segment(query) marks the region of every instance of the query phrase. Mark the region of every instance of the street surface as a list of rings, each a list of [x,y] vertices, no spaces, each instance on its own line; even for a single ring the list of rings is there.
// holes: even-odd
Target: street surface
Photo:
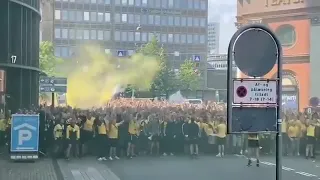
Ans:
[[[0,180],[165,180],[163,179],[172,180],[219,180],[226,179],[249,180],[275,180],[275,158],[271,157],[265,157],[261,158],[261,166],[256,168],[254,163],[252,167],[246,167],[247,160],[242,156],[238,156],[230,155],[223,158],[219,158],[211,156],[200,156],[199,159],[191,159],[187,157],[180,156],[176,157],[138,157],[131,160],[123,159],[115,161],[107,161],[99,162],[93,157],[88,157],[80,159],[72,159],[68,161],[62,159],[57,161],[49,159],[40,160],[34,163],[15,163],[2,159],[0,161]],[[320,179],[320,163],[314,162],[310,160],[306,160],[300,157],[283,157],[283,180],[316,180]]]

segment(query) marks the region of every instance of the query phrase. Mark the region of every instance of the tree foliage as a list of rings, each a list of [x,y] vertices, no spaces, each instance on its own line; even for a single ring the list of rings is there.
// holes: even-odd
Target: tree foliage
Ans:
[[[63,61],[62,59],[55,56],[54,53],[54,47],[52,43],[50,42],[44,41],[40,43],[39,58],[39,64],[40,68],[46,75],[51,76],[57,76],[58,74],[57,70],[57,66],[63,63]]]
[[[179,79],[180,87],[183,90],[195,90],[199,87],[200,77],[198,72],[195,68],[195,64],[196,65],[192,60],[188,59],[182,64],[180,66],[178,78]]]
[[[175,76],[174,72],[168,67],[167,61],[167,57],[165,51],[165,50],[159,43],[155,36],[154,36],[150,42],[149,42],[144,46],[139,49],[138,52],[148,56],[152,56],[156,58],[159,62],[160,66],[160,70],[151,86],[151,90],[154,95],[154,96],[165,95],[168,97],[169,93],[175,90],[176,89]]]

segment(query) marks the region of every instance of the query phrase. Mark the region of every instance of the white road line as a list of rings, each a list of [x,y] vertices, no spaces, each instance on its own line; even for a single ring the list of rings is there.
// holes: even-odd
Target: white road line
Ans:
[[[316,175],[311,174],[304,172],[294,172],[296,173],[304,176],[311,177],[316,177]]]

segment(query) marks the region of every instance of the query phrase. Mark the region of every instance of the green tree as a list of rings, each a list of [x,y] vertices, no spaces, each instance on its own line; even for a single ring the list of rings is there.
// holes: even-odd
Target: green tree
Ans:
[[[55,56],[54,53],[54,47],[52,43],[50,42],[44,41],[40,43],[39,58],[39,64],[40,68],[44,74],[45,73],[48,76],[56,76],[60,74],[58,72],[56,67],[63,63],[63,61],[62,59]]]
[[[175,81],[176,80],[174,72],[168,67],[167,58],[165,51],[165,49],[161,46],[160,45],[156,37],[154,36],[151,41],[150,41],[145,45],[142,47],[138,49],[138,52],[143,54],[144,55],[156,57],[159,62],[160,68],[160,70],[156,77],[151,85],[151,91],[154,95],[155,96],[164,95],[168,97],[170,93],[177,89],[177,87]]]
[[[192,60],[189,59],[184,62],[184,63],[180,65],[179,74],[178,76],[180,89],[185,90],[196,90],[199,86],[200,79],[199,72],[195,69],[196,65]]]

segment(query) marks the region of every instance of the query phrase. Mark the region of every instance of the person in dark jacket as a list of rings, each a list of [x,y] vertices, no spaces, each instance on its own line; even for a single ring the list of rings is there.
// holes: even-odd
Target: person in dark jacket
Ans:
[[[196,157],[198,154],[198,143],[200,130],[199,126],[196,122],[194,117],[191,118],[191,123],[189,124],[188,125],[187,137],[189,138],[190,150],[190,154],[192,157]]]
[[[177,137],[177,126],[173,119],[169,119],[168,123],[167,121],[166,130],[164,136],[163,135],[164,141],[164,155],[174,155],[175,149],[175,140]]]

